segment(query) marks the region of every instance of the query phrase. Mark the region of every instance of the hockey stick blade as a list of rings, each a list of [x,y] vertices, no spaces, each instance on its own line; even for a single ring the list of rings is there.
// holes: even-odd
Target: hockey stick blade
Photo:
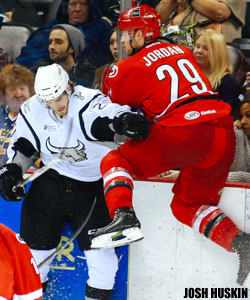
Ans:
[[[57,249],[49,256],[39,264],[38,263],[38,268],[42,267],[43,265],[53,258],[59,253],[67,247],[67,246],[71,244],[73,240],[77,237],[84,228],[88,222],[93,212],[97,199],[95,196],[93,203],[89,212],[85,220],[81,225],[75,232],[73,236],[64,244],[62,245]]]

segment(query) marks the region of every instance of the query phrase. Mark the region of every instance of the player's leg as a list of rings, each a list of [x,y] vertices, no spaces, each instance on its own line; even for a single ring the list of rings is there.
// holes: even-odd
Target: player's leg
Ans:
[[[242,285],[250,270],[250,235],[242,232],[240,230],[229,217],[226,216],[221,209],[217,206],[234,156],[234,134],[232,128],[225,128],[215,127],[215,134],[213,144],[206,158],[193,168],[183,168],[173,189],[175,195],[171,204],[172,211],[176,218],[181,222],[191,227],[202,234],[209,239],[227,250],[232,252],[236,251],[240,257],[240,265],[237,282]]]
[[[86,291],[86,300],[92,300],[96,299],[109,300],[111,296],[115,280],[116,273],[118,269],[118,259],[115,252],[114,248],[109,249],[93,250],[85,251],[86,261],[87,261],[89,278],[87,282]]]
[[[231,249],[232,240],[239,231],[230,219],[225,216],[217,206],[220,199],[221,192],[224,187],[234,155],[235,144],[233,128],[231,127],[228,128],[218,127],[223,121],[218,120],[216,127],[212,128],[213,123],[210,122],[214,135],[213,142],[205,158],[197,164],[190,167],[184,167],[181,171],[179,176],[173,188],[174,196],[171,206],[173,213],[178,220],[187,225],[195,229],[228,250]]]
[[[160,126],[154,125],[151,130],[149,136],[146,140],[138,142],[130,140],[116,150],[112,151],[102,160],[101,167],[101,171],[103,175],[105,198],[111,217],[114,218],[112,223],[96,232],[93,236],[91,248],[102,248],[114,246],[118,246],[136,241],[142,238],[143,236],[139,229],[140,225],[133,210],[132,199],[133,183],[132,174],[139,176],[152,176],[173,168],[177,168],[183,164],[195,164],[205,157],[207,150],[212,141],[212,134],[208,131],[200,129],[206,125],[200,126],[187,126],[183,128],[165,128]],[[198,131],[205,138],[197,143],[196,136]]]
[[[60,242],[61,234],[64,224],[60,216],[61,206],[60,208],[60,203],[63,196],[62,185],[58,177],[49,176],[54,171],[49,171],[41,176],[33,182],[23,202],[22,209],[20,235],[29,246],[37,264],[38,265],[52,253]],[[50,260],[39,269],[42,283],[45,291],[48,279],[47,277],[52,260]]]
[[[110,299],[112,292],[118,267],[118,259],[113,248],[106,250],[90,250],[90,241],[88,231],[92,231],[98,228],[105,226],[111,222],[111,220],[104,197],[103,186],[103,182],[102,179],[95,182],[84,182],[74,181],[72,192],[75,196],[70,198],[70,218],[68,221],[74,232],[85,220],[93,204],[94,198],[96,201],[94,209],[84,229],[79,234],[77,238],[79,247],[79,249],[85,252],[88,268],[88,272],[89,278],[86,287],[86,299],[101,299],[106,300]]]

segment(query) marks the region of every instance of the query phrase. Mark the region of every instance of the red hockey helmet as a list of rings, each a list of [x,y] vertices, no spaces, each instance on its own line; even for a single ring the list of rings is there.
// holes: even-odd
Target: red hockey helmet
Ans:
[[[151,6],[147,5],[142,5],[140,6],[136,6],[129,9],[122,13],[118,21],[118,26],[119,30],[133,30],[140,29],[144,32],[144,37],[146,40],[150,40],[156,38],[160,35],[161,20],[160,16]]]

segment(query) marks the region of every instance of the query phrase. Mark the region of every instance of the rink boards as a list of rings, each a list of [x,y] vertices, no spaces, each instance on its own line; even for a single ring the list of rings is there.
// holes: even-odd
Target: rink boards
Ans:
[[[173,183],[156,180],[151,181],[135,181],[134,204],[137,215],[141,222],[144,239],[131,245],[129,251],[127,246],[121,247],[116,250],[119,260],[119,269],[113,294],[111,300],[179,300],[184,299],[186,290],[191,290],[195,288],[203,288],[204,292],[210,293],[212,289],[223,291],[237,289],[238,296],[242,288],[236,284],[236,277],[238,265],[237,256],[233,253],[229,253],[186,226],[176,221],[171,212],[170,207]],[[62,300],[84,300],[84,285],[87,279],[87,269],[84,255],[79,250],[75,241],[53,260],[53,267],[50,273],[50,283],[45,299]],[[245,184],[229,185],[224,189],[220,203],[220,206],[227,215],[231,217],[240,228],[250,232],[250,185]],[[0,221],[18,232],[20,225],[20,218],[21,202],[6,202],[0,198]],[[72,234],[71,229],[67,225],[63,232],[61,242],[65,242]],[[198,299],[212,299],[208,293],[208,297]],[[219,296],[213,299],[221,299]]]

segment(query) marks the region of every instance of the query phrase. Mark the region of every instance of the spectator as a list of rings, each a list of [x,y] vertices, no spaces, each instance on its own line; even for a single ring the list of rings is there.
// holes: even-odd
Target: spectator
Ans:
[[[228,178],[228,181],[239,182],[246,182],[250,183],[250,100],[246,98],[245,100],[241,102],[240,109],[240,120],[235,121],[235,125],[234,129],[236,138],[236,149],[235,153],[234,160],[231,166],[230,171]]]
[[[175,168],[181,168],[180,174],[173,188],[174,196],[171,205],[172,211],[177,220],[199,232],[216,244],[231,252],[236,252],[239,256],[239,269],[237,282],[242,285],[250,272],[250,234],[241,231],[233,222],[218,206],[220,196],[226,181],[234,156],[235,140],[230,105],[221,100],[219,96],[213,92],[210,83],[189,49],[183,46],[165,43],[158,40],[160,33],[160,17],[157,12],[150,7],[146,5],[134,7],[122,13],[118,21],[118,27],[122,32],[121,42],[129,58],[121,60],[114,65],[113,70],[108,79],[109,93],[112,101],[123,105],[127,104],[135,110],[140,108],[150,121],[151,129],[148,136],[141,134],[141,140],[137,141],[130,140],[126,142],[117,149],[109,152],[102,160],[101,167],[104,183],[105,198],[113,222],[107,226],[93,233],[91,247],[95,249],[126,244],[142,239],[143,235],[140,230],[140,223],[135,214],[132,203],[133,183],[133,175],[141,177],[150,177]],[[121,123],[126,124],[126,116],[124,116]]]
[[[117,21],[119,17],[120,11],[120,1],[116,0],[93,0],[101,11],[104,17],[106,17],[111,21],[113,28],[115,28],[117,24]],[[145,4],[147,4],[155,8],[155,7],[159,2],[159,0],[137,0],[137,2],[140,2],[140,5]]]
[[[84,221],[96,198],[96,203],[92,214],[86,226],[77,237],[80,249],[85,252],[89,273],[86,291],[86,299],[110,299],[118,266],[118,261],[114,249],[97,250],[90,250],[90,243],[88,231],[104,226],[111,221],[104,199],[103,184],[100,171],[100,162],[103,156],[111,149],[96,139],[112,141],[116,138],[115,125],[120,123],[119,114],[126,112],[131,118],[142,120],[141,116],[130,112],[129,106],[122,106],[112,103],[109,98],[96,90],[72,85],[67,74],[59,64],[53,64],[38,69],[35,79],[35,88],[36,94],[30,99],[28,104],[24,103],[16,121],[15,132],[12,137],[13,146],[8,149],[9,162],[0,169],[0,192],[5,200],[18,201],[25,192],[23,187],[13,188],[22,179],[22,175],[33,162],[32,153],[41,152],[42,163],[46,165],[61,153],[61,158],[60,162],[52,166],[49,170],[33,181],[28,192],[23,201],[22,210],[20,235],[30,247],[33,254],[38,264],[47,257],[54,252],[60,240],[62,229],[66,220],[75,232]],[[40,270],[43,285],[45,290],[51,260],[43,265]],[[132,129],[128,128],[131,135],[134,130],[139,131],[134,124]],[[116,148],[114,142],[111,147]]]
[[[49,38],[49,52],[50,58],[39,63],[39,66],[51,64],[56,63],[60,64],[69,75],[70,79],[71,80],[86,87],[91,87],[93,82],[95,69],[89,64],[88,60],[82,57],[78,61],[80,53],[84,50],[85,44],[83,36],[80,30],[73,26],[68,24],[59,24],[54,26],[51,30]],[[31,69],[35,73],[38,66],[36,66]]]
[[[2,48],[0,48],[0,72],[2,68],[7,64],[12,64],[14,63],[14,59]]]
[[[107,21],[102,19],[100,13],[92,3],[90,0],[63,0],[58,10],[56,19],[50,22],[45,26],[40,28],[33,32],[27,41],[26,46],[21,49],[21,54],[16,59],[17,62],[29,68],[38,64],[40,60],[49,59],[48,43],[50,32],[53,26],[57,24],[69,24],[78,28],[83,34],[85,42],[85,50],[79,55],[79,61],[81,57],[88,59],[89,63],[93,65],[96,69],[108,62],[109,58],[108,54],[109,38],[112,27]]]
[[[4,225],[0,223],[0,295],[0,299],[7,300],[19,299],[28,300],[37,300],[42,298],[42,287],[39,272],[34,259],[26,243],[16,234],[10,229]]]
[[[161,16],[163,23],[172,21],[172,25],[188,25],[195,24],[198,22],[211,21],[210,28],[216,29],[222,32],[227,42],[232,42],[236,38],[240,38],[242,28],[245,22],[246,6],[246,1],[244,0],[180,0],[161,0],[156,9]],[[199,26],[194,28],[195,35],[204,28]]]
[[[33,84],[34,86],[34,77],[31,71],[27,69],[27,68],[17,64],[9,64],[4,67],[0,73],[0,97],[2,102],[0,116],[0,127],[1,131],[0,140],[0,166],[7,160],[7,156],[6,152],[9,145],[11,141],[10,137],[12,132],[12,129],[20,109],[20,108],[24,101],[31,97],[34,93]]]
[[[223,100],[231,105],[232,109],[232,114],[236,120],[236,112],[239,106],[240,100],[242,100],[244,91],[236,82],[232,74],[232,68],[226,43],[223,35],[217,31],[212,29],[207,29],[198,33],[193,52],[194,56],[209,80],[214,91],[218,92],[220,96]]]
[[[115,28],[119,17],[120,11],[120,1],[116,0],[94,0],[94,1],[99,8],[103,15],[103,17],[108,19],[111,23],[113,28]]]
[[[110,41],[110,55],[112,62],[101,67],[97,69],[95,73],[95,77],[93,85],[93,88],[101,90],[106,96],[108,92],[107,82],[106,81],[114,63],[118,61],[118,47],[117,30],[113,28],[110,38],[109,43]]]

